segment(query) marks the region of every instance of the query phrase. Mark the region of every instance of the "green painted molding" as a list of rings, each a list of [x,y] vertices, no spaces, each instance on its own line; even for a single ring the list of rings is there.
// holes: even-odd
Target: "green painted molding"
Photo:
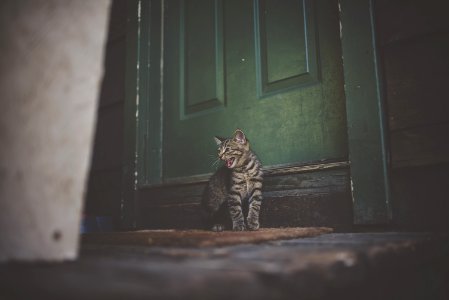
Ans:
[[[137,130],[137,123],[136,114],[138,107],[137,101],[138,97],[138,71],[136,65],[138,58],[139,41],[138,34],[138,10],[140,2],[136,0],[134,1],[129,1],[127,6],[128,14],[126,28],[126,71],[124,117],[124,160],[122,179],[121,212],[120,226],[124,229],[136,228],[136,221],[135,208],[137,204],[136,195],[136,160],[137,138],[136,134]]]
[[[161,51],[164,46],[164,42],[161,35],[162,28],[161,15],[163,15],[163,9],[164,1],[158,0],[153,0],[149,1],[142,1],[141,18],[142,25],[140,29],[140,48],[139,71],[141,75],[139,83],[139,110],[138,161],[138,183],[139,187],[150,183],[160,183],[162,180],[162,122],[161,113],[163,109],[161,87],[163,78],[162,77],[161,69],[163,61]]]
[[[139,213],[137,195],[139,187],[152,183],[159,183],[162,179],[161,153],[162,133],[162,120],[160,116],[162,107],[161,96],[161,48],[163,44],[161,37],[161,18],[163,1],[159,0],[149,1],[135,0],[128,2],[128,12],[126,50],[125,116],[124,159],[121,210],[121,227],[126,228],[137,228],[139,224]],[[150,44],[150,35],[152,40],[159,41]]]
[[[376,40],[373,5],[373,1],[367,0],[340,0],[341,35],[345,86],[348,133],[348,140],[354,215],[354,224],[385,224],[391,222],[391,213],[388,164],[388,157],[386,137],[386,125],[384,110],[382,81],[380,77],[378,55],[376,47]]]

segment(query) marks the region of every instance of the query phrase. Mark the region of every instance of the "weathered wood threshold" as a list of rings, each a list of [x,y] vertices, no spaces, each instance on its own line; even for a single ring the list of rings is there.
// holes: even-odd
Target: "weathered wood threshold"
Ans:
[[[342,160],[327,161],[304,164],[276,166],[271,166],[265,169],[264,194],[264,204],[261,211],[261,221],[264,227],[300,227],[323,226],[337,228],[350,228],[353,218],[349,174],[349,162]],[[191,177],[169,183],[171,184],[140,188],[138,196],[139,227],[151,229],[183,229],[202,228],[202,224],[199,211],[203,191],[209,177],[207,175],[202,178],[196,177],[194,182]]]
[[[271,176],[284,175],[304,173],[324,170],[337,169],[349,167],[349,160],[322,160],[313,162],[290,164],[283,164],[270,166],[263,168],[265,176]],[[208,181],[212,173],[207,173],[198,175],[174,178],[165,180],[162,184],[146,184],[140,186],[143,188],[151,188],[165,186],[183,185],[188,184],[204,183]]]

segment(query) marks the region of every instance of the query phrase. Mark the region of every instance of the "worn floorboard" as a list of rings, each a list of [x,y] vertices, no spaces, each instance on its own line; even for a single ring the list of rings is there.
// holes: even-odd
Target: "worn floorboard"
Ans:
[[[449,240],[447,235],[419,233],[394,233],[332,233],[314,237],[268,242],[256,245],[251,244],[222,247],[188,248],[172,247],[155,247],[128,245],[84,244],[81,249],[81,256],[78,261],[58,264],[21,264],[13,263],[0,265],[0,299],[240,299],[449,299]]]
[[[239,244],[258,243],[283,239],[289,239],[310,237],[332,232],[332,228],[322,227],[295,227],[291,228],[263,228],[256,231],[227,231],[217,232],[201,230],[145,230],[126,232],[97,233],[85,234],[82,237],[82,241],[87,244],[110,244],[154,246],[177,247],[202,247],[227,246]]]

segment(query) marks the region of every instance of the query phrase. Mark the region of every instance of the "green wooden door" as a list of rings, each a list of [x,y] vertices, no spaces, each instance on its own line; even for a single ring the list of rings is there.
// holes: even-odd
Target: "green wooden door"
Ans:
[[[205,181],[214,170],[211,163],[215,154],[214,135],[230,135],[237,126],[244,130],[268,171],[265,182],[264,203],[267,225],[276,226],[289,226],[349,224],[352,213],[356,224],[386,224],[391,218],[389,196],[388,166],[381,72],[376,50],[374,2],[369,0],[153,0],[128,1],[126,90],[123,181],[121,209],[122,228],[151,227],[190,227],[198,218],[197,207]],[[270,214],[283,220],[282,224],[271,218]]]
[[[170,182],[213,172],[211,156],[215,155],[214,135],[230,136],[236,127],[243,129],[265,166],[282,165],[288,166],[326,159],[347,159],[347,146],[345,104],[337,1],[277,0],[244,1],[240,0],[165,0],[165,9],[163,59],[162,128],[160,169],[148,167],[149,177],[158,183]]]

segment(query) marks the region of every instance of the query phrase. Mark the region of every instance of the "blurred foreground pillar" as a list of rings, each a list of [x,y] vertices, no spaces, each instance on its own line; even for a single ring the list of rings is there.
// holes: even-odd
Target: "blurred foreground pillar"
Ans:
[[[77,255],[79,227],[86,180],[91,153],[98,93],[103,71],[103,54],[109,11],[109,0],[82,1],[52,0],[3,0],[0,4],[0,261],[11,260],[53,260],[74,259]]]

